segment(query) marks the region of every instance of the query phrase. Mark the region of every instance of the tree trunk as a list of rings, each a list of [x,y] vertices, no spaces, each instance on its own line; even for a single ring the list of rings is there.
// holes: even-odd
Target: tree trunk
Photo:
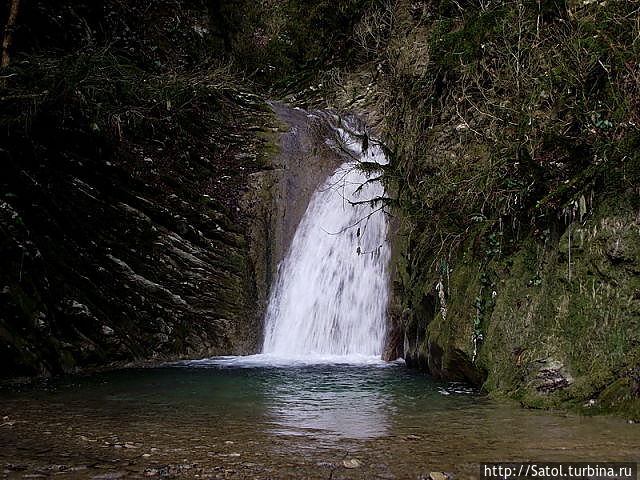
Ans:
[[[11,0],[9,13],[4,31],[4,36],[2,44],[2,57],[0,63],[0,68],[8,66],[10,61],[9,49],[12,42],[13,32],[19,8],[20,0]]]

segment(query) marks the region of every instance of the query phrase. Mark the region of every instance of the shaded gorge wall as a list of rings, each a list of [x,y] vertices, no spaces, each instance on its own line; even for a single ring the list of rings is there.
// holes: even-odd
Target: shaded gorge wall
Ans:
[[[224,61],[216,31],[210,32],[212,4],[205,2],[131,2],[108,1],[74,5],[63,2],[26,2],[21,10],[11,50],[12,62],[3,72],[0,117],[0,375],[7,377],[56,374],[90,368],[211,355],[255,353],[259,348],[262,317],[272,277],[317,180],[322,181],[322,167],[308,167],[305,160],[315,164],[323,150],[311,151],[305,112],[296,111],[289,124],[280,122],[264,98]],[[285,138],[281,157],[279,131],[296,132]]]

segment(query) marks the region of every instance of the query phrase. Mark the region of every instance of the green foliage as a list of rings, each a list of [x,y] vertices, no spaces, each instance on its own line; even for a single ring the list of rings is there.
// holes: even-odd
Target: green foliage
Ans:
[[[213,115],[220,111],[220,103],[235,81],[225,70],[212,70],[200,72],[198,76],[180,75],[167,76],[151,74],[130,63],[126,59],[105,52],[101,54],[69,56],[59,60],[43,59],[31,64],[19,64],[13,70],[15,81],[12,88],[8,88],[3,100],[5,114],[0,117],[0,126],[11,129],[27,127],[27,132],[34,123],[46,122],[59,115],[54,124],[63,121],[76,123],[78,127],[95,132],[107,137],[120,138],[124,135],[141,138],[154,138],[159,141],[172,143],[191,136],[205,134],[198,120],[205,110]],[[25,109],[25,103],[31,107]]]
[[[471,62],[479,57],[484,47],[484,42],[489,39],[492,34],[508,12],[507,8],[501,7],[494,9],[480,12],[476,15],[465,17],[458,22],[451,19],[444,19],[437,22],[431,36],[431,50],[434,54],[434,61],[437,66],[444,69],[454,69],[463,64]]]
[[[353,47],[353,28],[365,10],[375,4],[377,0],[350,0],[305,2],[301,0],[284,0],[260,3],[237,0],[229,3],[222,2],[218,8],[225,14],[211,17],[219,24],[213,28],[224,36],[227,53],[237,64],[257,81],[270,86],[303,83],[306,77],[333,64],[344,64],[351,54]]]
[[[294,89],[305,82],[305,78],[321,69],[327,69],[332,65],[344,65],[352,54],[354,46],[353,37],[353,28],[365,10],[372,7],[378,1],[374,0],[350,0],[306,2],[299,0],[283,0],[259,8],[251,13],[250,23],[256,24],[252,30],[248,28],[237,40],[233,48],[234,59],[262,83],[281,85],[293,84]]]
[[[99,50],[107,45],[109,51],[146,70],[169,71],[184,68],[191,68],[214,61],[218,56],[214,48],[214,37],[207,32],[207,0],[184,1],[158,0],[150,3],[138,0],[125,2],[118,0],[102,0],[98,2],[68,2],[64,0],[35,0],[22,3],[19,18],[19,27],[16,33],[14,51],[19,54],[28,54],[50,52],[55,56],[80,50]]]
[[[424,5],[421,14],[403,23],[388,42],[386,64],[380,71],[388,136],[395,145],[398,201],[405,221],[403,233],[408,235],[406,275],[401,275],[405,311],[417,311],[426,294],[424,285],[434,284],[441,278],[434,267],[444,255],[453,272],[447,288],[447,323],[434,319],[424,332],[424,343],[443,351],[460,350],[471,360],[475,344],[466,340],[473,333],[483,333],[477,365],[489,371],[489,387],[539,406],[595,395],[625,369],[638,367],[633,352],[632,310],[620,306],[633,300],[615,299],[633,287],[627,269],[614,270],[603,251],[608,233],[589,244],[587,230],[569,235],[579,222],[600,229],[600,221],[618,215],[618,207],[597,208],[610,200],[636,194],[640,179],[640,79],[637,5],[622,0],[590,3],[557,1],[475,2],[442,0]],[[558,359],[581,379],[568,392],[542,396],[536,388],[540,385],[534,358]],[[637,264],[635,253],[623,261]],[[579,201],[586,207],[577,213]]]

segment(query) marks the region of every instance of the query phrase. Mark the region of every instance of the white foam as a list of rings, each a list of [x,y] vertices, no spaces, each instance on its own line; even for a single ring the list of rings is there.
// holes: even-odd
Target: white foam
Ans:
[[[379,355],[361,355],[357,354],[351,355],[295,355],[291,356],[272,354],[255,354],[257,355],[239,356],[223,356],[176,362],[169,364],[173,366],[196,367],[238,367],[242,368],[265,367],[298,367],[320,365],[376,366],[383,367],[395,365],[403,361],[401,359],[393,362],[386,362],[381,359]]]
[[[263,353],[296,363],[368,363],[370,358],[381,356],[385,340],[388,292],[387,265],[391,254],[387,242],[387,219],[379,204],[362,203],[355,205],[351,202],[366,201],[384,196],[384,188],[378,181],[367,183],[370,177],[357,167],[359,159],[344,164],[315,192],[296,232],[289,251],[279,269],[278,277],[271,294],[266,317]],[[364,153],[358,138],[341,129],[336,129],[347,149],[364,161],[386,165],[387,160],[381,148],[374,143]]]

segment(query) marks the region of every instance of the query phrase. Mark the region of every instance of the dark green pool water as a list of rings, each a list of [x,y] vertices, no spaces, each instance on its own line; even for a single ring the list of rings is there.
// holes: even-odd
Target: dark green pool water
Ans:
[[[355,365],[334,364],[277,366],[224,359],[215,363],[203,362],[158,368],[136,369],[59,380],[20,391],[0,391],[0,465],[4,478],[207,478],[399,478],[418,479],[432,471],[454,472],[458,478],[477,478],[480,461],[638,461],[640,454],[640,426],[609,418],[591,418],[527,410],[489,400],[460,385],[438,383],[399,364],[374,363]],[[358,467],[346,468],[343,462],[356,459]]]

